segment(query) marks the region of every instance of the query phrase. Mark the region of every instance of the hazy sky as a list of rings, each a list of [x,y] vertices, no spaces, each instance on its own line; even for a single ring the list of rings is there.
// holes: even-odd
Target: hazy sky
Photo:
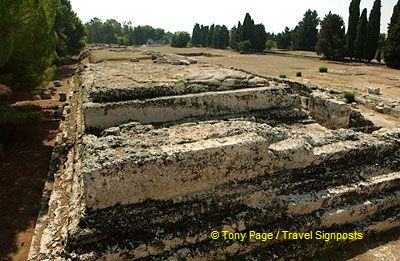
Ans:
[[[246,12],[249,12],[256,23],[263,23],[267,31],[277,33],[282,31],[287,26],[293,29],[301,19],[307,9],[317,10],[318,14],[322,19],[329,11],[341,15],[347,25],[348,15],[348,9],[350,0],[276,0],[272,1],[266,0],[199,0],[195,1],[173,0],[142,0],[138,1],[132,0],[71,0],[73,8],[84,22],[89,21],[92,17],[97,17],[103,20],[113,18],[119,21],[130,21],[135,25],[150,25],[155,27],[159,27],[172,32],[184,30],[190,32],[196,22],[204,25],[217,24],[224,24],[230,28],[240,20],[242,21]],[[394,6],[398,0],[382,0],[382,14],[381,31],[386,32]],[[367,8],[369,13],[372,7],[374,0],[361,0],[361,8]]]

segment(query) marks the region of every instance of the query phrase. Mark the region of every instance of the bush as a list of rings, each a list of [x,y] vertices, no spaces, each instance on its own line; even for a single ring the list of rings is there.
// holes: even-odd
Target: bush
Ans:
[[[185,32],[176,32],[172,37],[171,45],[172,47],[183,48],[187,46],[191,38],[189,33]]]
[[[328,68],[326,67],[320,67],[319,70],[320,73],[327,73],[328,72]]]
[[[32,125],[40,123],[41,119],[40,115],[35,113],[17,110],[13,108],[5,107],[0,107],[0,126],[15,126],[28,125]]]
[[[344,91],[344,98],[345,98],[347,103],[351,103],[356,102],[355,95],[355,93],[350,91],[346,91],[345,93]]]
[[[302,77],[302,72],[297,72],[296,75],[298,77]]]
[[[287,78],[285,74],[281,74],[280,73],[279,78]]]
[[[277,43],[274,41],[270,39],[266,42],[266,49],[269,50],[270,50],[277,47]]]
[[[238,44],[238,49],[240,53],[248,53],[250,50],[251,46],[251,42],[248,40],[244,41],[243,41]]]

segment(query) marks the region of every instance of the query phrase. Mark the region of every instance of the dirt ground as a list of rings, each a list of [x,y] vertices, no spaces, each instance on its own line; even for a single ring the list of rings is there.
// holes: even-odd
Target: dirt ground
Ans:
[[[368,65],[359,63],[349,63],[351,64],[336,63],[320,60],[316,54],[311,52],[279,52],[284,55],[276,54],[248,54],[242,55],[236,52],[228,50],[221,50],[205,48],[183,48],[179,49],[170,47],[151,47],[149,46],[144,48],[165,53],[185,54],[196,53],[209,53],[213,56],[201,56],[191,57],[196,60],[204,61],[216,64],[221,64],[228,67],[232,67],[244,69],[258,73],[277,77],[281,74],[285,74],[288,78],[303,82],[311,82],[326,87],[330,87],[348,90],[353,89],[362,92],[366,92],[367,88],[372,86],[381,88],[382,95],[391,98],[395,96],[400,97],[400,71],[388,68],[385,65],[373,64]],[[323,66],[328,68],[328,74],[323,74],[319,73],[319,68]],[[296,77],[296,72],[302,71],[302,77]]]
[[[4,145],[4,152],[0,159],[0,207],[3,211],[0,217],[0,225],[1,229],[0,242],[0,260],[26,260],[36,220],[40,207],[41,197],[49,166],[49,161],[58,127],[58,122],[50,122],[24,128],[18,127],[4,127],[0,128],[1,136],[1,141]]]
[[[20,126],[0,126],[0,144],[3,144],[3,152],[0,156],[0,209],[2,209],[0,216],[0,261],[11,260],[21,261],[26,260],[28,255],[37,217],[41,206],[42,193],[49,169],[49,162],[55,142],[55,138],[58,132],[59,123],[58,119],[49,117],[57,106],[62,107],[64,103],[59,101],[59,92],[65,92],[68,88],[67,81],[68,79],[63,73],[62,78],[63,86],[58,88],[50,100],[35,100],[33,93],[15,93],[8,101],[12,106],[36,112],[42,113],[43,119],[40,123],[32,125]]]

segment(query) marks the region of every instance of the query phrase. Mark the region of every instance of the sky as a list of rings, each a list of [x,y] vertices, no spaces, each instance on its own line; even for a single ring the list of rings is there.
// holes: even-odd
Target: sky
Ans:
[[[71,0],[72,8],[85,23],[94,17],[97,17],[103,20],[114,18],[120,22],[127,21],[131,21],[134,26],[141,25],[149,25],[173,32],[180,31],[187,31],[191,33],[195,23],[207,25],[216,24],[225,25],[230,28],[237,24],[238,20],[243,21],[246,12],[250,13],[255,23],[264,23],[267,32],[280,33],[287,25],[292,30],[302,18],[304,13],[309,9],[316,10],[322,19],[329,11],[341,15],[347,26],[350,0],[240,0],[186,0],[142,0],[138,1],[134,0]],[[385,33],[393,11],[393,8],[398,0],[382,0],[382,11],[381,32]],[[369,13],[372,7],[374,0],[361,0],[361,9],[367,8]]]

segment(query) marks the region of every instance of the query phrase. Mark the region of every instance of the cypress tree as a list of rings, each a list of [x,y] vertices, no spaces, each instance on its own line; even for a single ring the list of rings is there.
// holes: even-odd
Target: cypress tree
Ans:
[[[373,7],[370,14],[367,29],[367,34],[366,49],[365,58],[369,61],[370,61],[374,58],[376,53],[379,40],[380,32],[381,10],[381,0],[375,0]]]
[[[254,36],[254,30],[255,26],[254,22],[251,17],[249,13],[246,13],[242,28],[242,37],[241,41],[250,40],[250,42],[253,38]]]
[[[251,42],[252,44],[252,48],[257,51],[261,51],[265,50],[266,47],[267,35],[265,31],[265,28],[263,24],[258,24],[257,26],[256,24],[253,31],[255,32],[253,34],[254,36]]]
[[[215,44],[213,42],[215,26],[213,23],[210,27],[208,34],[207,45],[205,46],[209,47],[211,47]]]
[[[367,16],[367,9],[364,9],[361,15],[359,25],[358,23],[357,29],[357,33],[356,38],[354,44],[354,50],[355,58],[360,59],[365,59],[366,55],[366,51],[367,31],[367,23],[368,25]]]
[[[350,58],[354,58],[354,43],[356,39],[357,31],[357,27],[359,22],[360,14],[360,1],[362,0],[352,0],[349,9],[349,18],[347,35],[346,44],[347,54]]]
[[[201,45],[201,32],[200,25],[197,23],[196,23],[193,30],[192,37],[192,44],[193,46],[197,46]]]
[[[391,19],[388,29],[388,35],[385,47],[384,56],[385,62],[389,67],[396,68],[400,68],[400,0],[399,0],[397,4],[395,5]]]
[[[230,30],[229,35],[229,45],[231,48],[236,50],[237,49],[238,39],[238,31],[236,26],[235,26]]]

